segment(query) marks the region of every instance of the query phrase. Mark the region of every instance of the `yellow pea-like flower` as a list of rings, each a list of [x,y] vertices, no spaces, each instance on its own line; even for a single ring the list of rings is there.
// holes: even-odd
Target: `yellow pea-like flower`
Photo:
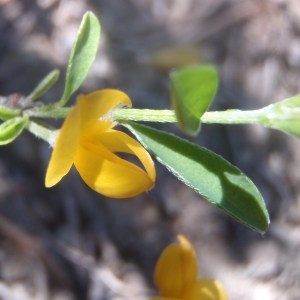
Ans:
[[[165,249],[159,258],[155,268],[154,277],[154,281],[161,294],[161,296],[151,298],[151,300],[227,300],[228,298],[223,287],[219,281],[212,279],[198,279],[197,276],[198,271],[196,254],[194,249],[190,242],[182,235],[178,235],[179,244],[172,244],[165,248]]]
[[[114,129],[115,124],[109,115],[112,109],[122,106],[132,107],[131,99],[124,93],[118,90],[110,89],[104,89],[89,94],[79,96],[77,102],[65,120],[60,131],[53,149],[46,175],[45,183],[46,187],[51,187],[58,183],[70,170],[73,164],[74,164],[81,177],[90,188],[103,195],[113,198],[127,198],[135,196],[147,190],[151,189],[155,181],[156,174],[154,164],[148,152],[135,140],[123,132]],[[120,153],[131,154],[137,158],[143,167],[141,167],[117,155]]]

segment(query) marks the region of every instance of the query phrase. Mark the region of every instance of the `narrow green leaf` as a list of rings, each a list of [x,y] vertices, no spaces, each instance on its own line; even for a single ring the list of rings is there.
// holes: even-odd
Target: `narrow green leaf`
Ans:
[[[0,104],[0,119],[5,120],[7,120],[17,116],[21,114],[21,109],[16,109],[8,108],[7,106]]]
[[[191,135],[195,135],[199,132],[201,123],[200,117],[207,111],[215,96],[218,85],[218,74],[215,68],[210,65],[195,65],[188,67],[171,72],[170,76],[171,82],[171,97],[172,101],[180,128],[186,133]]]
[[[51,88],[57,81],[60,73],[59,70],[53,70],[47,75],[42,80],[36,87],[32,92],[27,98],[32,101],[34,101],[39,98]]]
[[[91,66],[95,59],[99,43],[100,37],[100,25],[98,20],[96,16],[91,12],[87,12],[84,16],[81,23],[76,39],[73,45],[67,69],[66,77],[65,88],[62,98],[57,105],[61,106],[65,105],[71,96],[80,86],[86,77]]]
[[[26,117],[16,117],[16,118],[8,120],[4,122],[0,125],[0,145],[4,145],[8,144],[18,137],[28,123],[28,118]]]
[[[263,198],[252,181],[237,168],[221,157],[210,151],[170,134],[142,125],[132,123],[125,125],[151,153],[156,156],[157,160],[163,164],[172,173],[180,180],[193,189],[204,198],[210,202],[223,210],[240,222],[256,231],[264,232],[268,229],[269,221],[268,213]]]

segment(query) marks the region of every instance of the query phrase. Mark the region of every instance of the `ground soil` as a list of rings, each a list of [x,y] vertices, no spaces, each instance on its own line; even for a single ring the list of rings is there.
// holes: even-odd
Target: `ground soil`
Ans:
[[[253,180],[264,197],[270,213],[271,223],[269,231],[263,236],[239,224],[179,182],[157,163],[158,176],[155,188],[150,192],[130,200],[122,201],[107,199],[88,189],[74,170],[56,188],[44,189],[44,177],[51,150],[47,144],[26,132],[13,143],[0,148],[0,300],[50,299],[61,300],[147,299],[156,293],[152,278],[155,262],[162,249],[180,233],[185,234],[197,248],[201,276],[218,278],[225,286],[231,300],[298,300],[300,288],[300,187],[299,183],[300,143],[297,139],[276,131],[250,125],[238,126],[203,125],[201,133],[194,141],[220,154],[237,166]],[[166,109],[170,108],[169,97],[168,72],[173,68],[192,62],[214,63],[219,69],[221,80],[220,89],[212,109],[221,110],[230,108],[255,109],[299,93],[300,63],[300,6],[298,0],[164,0],[83,1],[67,0],[0,0],[0,95],[19,93],[27,95],[46,73],[57,67],[62,73],[62,80],[42,100],[48,102],[59,100],[63,86],[63,76],[72,43],[84,12],[91,10],[99,17],[102,27],[101,48],[89,77],[81,89],[84,93],[107,87],[122,89],[130,95],[136,107]],[[165,128],[179,134],[179,130],[172,124]]]

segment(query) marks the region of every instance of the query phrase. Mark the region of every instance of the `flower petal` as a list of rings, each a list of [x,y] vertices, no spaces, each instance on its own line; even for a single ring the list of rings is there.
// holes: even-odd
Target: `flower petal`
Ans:
[[[92,93],[86,95],[82,95],[78,97],[78,105],[80,110],[81,122],[81,127],[85,126],[91,122],[96,121],[100,118],[107,114],[114,108],[117,106],[126,106],[131,107],[132,103],[130,99],[126,94],[121,91],[113,89],[102,89],[104,90],[99,90]],[[108,124],[112,126],[112,121],[108,119]]]
[[[47,187],[51,187],[58,183],[61,179],[61,178],[67,174],[72,166],[76,151],[79,143],[80,133],[80,114],[79,110],[76,105],[71,111],[65,120],[60,131],[53,149],[48,167],[46,172],[45,185]]]
[[[192,246],[186,238],[181,235],[178,235],[179,244],[171,244],[164,250],[159,259],[156,266],[154,276],[154,280],[158,288],[163,296],[170,297],[181,298],[185,286],[188,286],[192,284],[196,281],[197,271],[197,261],[195,252]]]
[[[197,258],[196,253],[191,243],[182,235],[178,235],[177,237],[179,241],[181,249],[181,253],[183,268],[183,277],[184,285],[187,285],[196,280],[198,271],[197,262]]]
[[[101,131],[101,124],[94,126],[92,130],[90,130],[89,141],[96,145],[102,144],[103,145],[112,152],[116,153],[117,152],[126,153],[131,154],[137,157],[143,165],[145,169],[153,183],[155,182],[156,172],[152,158],[149,154],[140,143],[135,140],[125,133],[112,129],[106,130],[105,132]]]
[[[183,299],[190,300],[199,300],[197,299],[206,300],[225,300],[229,299],[224,288],[221,283],[217,280],[209,279],[202,279],[200,280],[199,280],[192,286],[187,289],[184,294]]]
[[[89,187],[98,192],[108,197],[115,198],[126,198],[133,197],[151,188],[153,184],[147,173],[140,168],[129,162],[120,158],[101,145],[96,145],[83,141],[78,149],[75,158],[74,163],[80,175]]]
[[[180,298],[183,291],[182,269],[181,254],[180,246],[175,244],[171,244],[163,251],[158,260],[155,268],[154,275],[154,280],[156,285],[160,292],[163,296],[168,297]]]

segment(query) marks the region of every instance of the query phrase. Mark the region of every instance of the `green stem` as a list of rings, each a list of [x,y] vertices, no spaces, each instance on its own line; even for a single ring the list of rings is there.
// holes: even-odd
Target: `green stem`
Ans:
[[[263,109],[243,111],[234,109],[223,111],[206,112],[201,118],[202,123],[228,124],[260,124],[267,110]],[[176,123],[177,121],[174,110],[160,110],[119,108],[112,111],[110,115],[114,120],[121,123],[128,121],[160,122],[169,123]],[[65,118],[73,107],[60,107],[62,108],[48,106],[48,107],[37,108],[24,111],[24,115],[32,117],[49,118]]]
[[[263,118],[264,112],[262,108],[258,110],[245,111],[237,110],[228,110],[224,111],[206,112],[201,118],[202,123],[232,124],[255,124],[260,123],[262,116]],[[171,110],[160,110],[138,109],[116,109],[112,111],[111,115],[114,120],[119,122],[134,121],[161,122],[169,122],[173,123],[177,122],[175,111]]]
[[[135,121],[157,122],[169,122],[173,123],[177,122],[175,114],[176,113],[172,110],[162,110],[140,109],[131,109],[124,108],[126,109],[115,109],[111,112],[111,116],[114,120],[118,122]]]
[[[264,119],[266,110],[263,109],[249,111],[231,110],[210,112],[206,112],[201,119],[203,123],[228,124],[260,124]],[[176,123],[177,121],[175,111],[171,110],[160,110],[138,109],[114,109],[110,116],[117,122],[124,123],[128,121],[164,122]],[[44,140],[49,143],[49,145],[53,147],[59,130],[54,130],[47,127],[34,121],[30,121],[27,129],[36,136]],[[30,110],[23,113],[29,116],[49,118],[64,118],[69,112],[71,108],[56,108],[51,110],[49,106],[44,109]]]
[[[71,109],[71,107],[61,107],[59,108],[55,106],[46,106],[42,107],[37,107],[23,111],[23,115],[26,115],[30,117],[45,118],[65,118],[69,113]]]
[[[43,125],[37,123],[33,121],[30,121],[27,127],[27,130],[37,137],[40,138],[49,143],[50,146],[53,147],[58,133],[58,130],[53,130],[48,128]]]
[[[233,109],[229,109],[231,110],[221,111],[207,112],[201,117],[201,121],[204,123],[230,124],[260,124],[261,120],[261,119],[264,115],[264,111],[263,109],[253,110],[244,111]]]

